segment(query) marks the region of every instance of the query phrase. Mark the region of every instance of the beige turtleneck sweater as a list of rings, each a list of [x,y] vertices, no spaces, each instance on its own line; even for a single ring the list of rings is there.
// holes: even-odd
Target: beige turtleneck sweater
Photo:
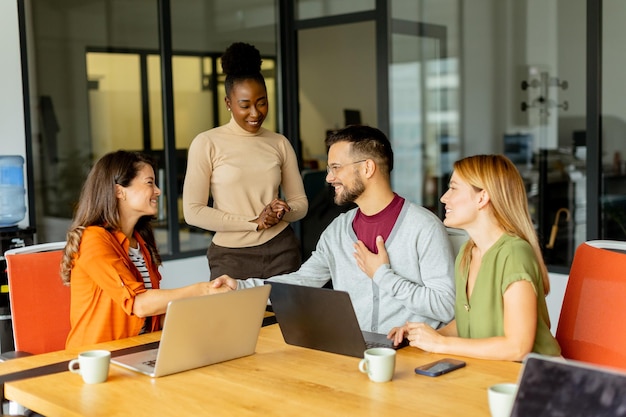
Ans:
[[[288,223],[302,219],[309,208],[296,156],[292,146],[284,136],[262,128],[256,133],[247,132],[232,119],[228,124],[197,134],[190,146],[183,192],[183,208],[185,220],[188,224],[215,232],[213,242],[219,246],[235,248],[261,245],[274,237],[287,227]],[[250,221],[258,217],[265,206],[279,196],[279,188],[284,199],[291,208],[280,223],[268,229],[257,231],[257,224]],[[208,206],[209,195],[213,197],[213,207]]]

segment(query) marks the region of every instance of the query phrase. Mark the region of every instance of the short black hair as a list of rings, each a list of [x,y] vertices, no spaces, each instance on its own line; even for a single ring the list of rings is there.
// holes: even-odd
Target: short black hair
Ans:
[[[393,152],[390,141],[382,131],[376,128],[365,125],[351,125],[346,127],[332,132],[326,137],[325,143],[328,150],[334,144],[340,142],[347,142],[352,143],[353,152],[360,157],[370,158],[376,161],[377,164],[383,173],[390,174],[393,168]]]

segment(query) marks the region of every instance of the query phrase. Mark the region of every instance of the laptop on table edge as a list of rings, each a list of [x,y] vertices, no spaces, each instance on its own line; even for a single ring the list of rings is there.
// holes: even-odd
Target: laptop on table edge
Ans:
[[[361,330],[348,292],[322,288],[312,287],[283,283],[271,282],[272,289],[270,295],[272,307],[284,339],[287,344],[356,357],[362,357],[365,349],[372,347],[387,347],[397,349],[407,345],[406,341],[398,346],[394,346],[392,340],[387,339],[386,334],[374,333]]]
[[[518,390],[514,402],[511,417],[533,417],[542,416],[549,417],[566,416],[570,417],[609,416],[621,416],[626,415],[626,372],[572,360],[568,360],[531,353],[526,357],[518,382]]]
[[[270,286],[261,286],[253,288],[212,295],[187,298],[171,301],[168,305],[160,341],[158,348],[114,357],[110,361],[115,364],[153,377],[159,377],[254,354],[270,291]]]

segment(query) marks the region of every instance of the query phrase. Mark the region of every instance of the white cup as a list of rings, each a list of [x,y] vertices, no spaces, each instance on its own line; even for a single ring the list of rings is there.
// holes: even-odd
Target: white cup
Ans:
[[[80,374],[86,384],[94,384],[104,382],[107,380],[111,356],[110,352],[106,350],[93,350],[91,351],[86,351],[79,354],[78,359],[74,359],[69,362],[68,367],[70,372]],[[75,368],[77,364],[79,368]]]
[[[490,412],[492,417],[510,417],[517,390],[517,384],[511,383],[501,383],[493,385],[488,388],[488,400]]]
[[[371,381],[378,382],[386,382],[391,380],[395,371],[396,351],[390,348],[369,348],[364,353],[364,358],[359,363],[359,369],[362,373],[366,373]]]

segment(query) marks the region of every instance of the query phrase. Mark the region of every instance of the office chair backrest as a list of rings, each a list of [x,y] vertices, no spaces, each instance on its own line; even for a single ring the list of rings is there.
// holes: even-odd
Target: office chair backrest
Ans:
[[[325,181],[327,174],[326,170],[309,170],[302,173],[303,181],[305,192],[309,201],[309,206],[307,214],[300,222],[300,226],[302,247],[302,261],[307,260],[315,249],[321,234],[325,229],[336,217],[352,208],[356,206],[352,203],[340,206],[334,203],[334,191]]]
[[[626,299],[626,242],[596,240],[583,243],[577,248],[571,268],[557,329],[556,337],[562,349],[562,353],[565,358],[614,367],[626,369],[626,310],[624,306]]]
[[[36,354],[65,349],[66,339],[70,329],[69,313],[70,305],[70,288],[62,283],[60,275],[60,264],[65,242],[57,242],[12,249],[5,252],[9,289],[9,296],[15,345],[16,351],[25,352]]]

